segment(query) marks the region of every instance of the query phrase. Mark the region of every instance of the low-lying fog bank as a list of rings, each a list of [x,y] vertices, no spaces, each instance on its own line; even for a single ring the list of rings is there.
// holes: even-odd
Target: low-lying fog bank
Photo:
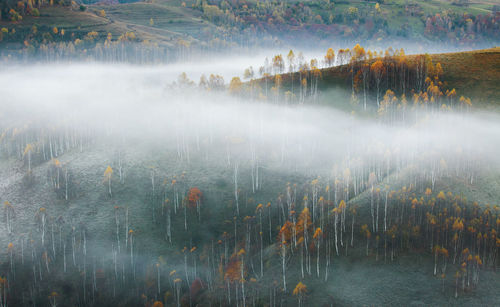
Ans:
[[[144,139],[163,140],[164,145],[179,146],[179,140],[192,151],[206,150],[212,145],[216,150],[223,144],[244,148],[243,152],[257,151],[261,159],[272,157],[293,157],[295,161],[307,161],[324,167],[327,161],[343,162],[337,158],[363,156],[369,153],[381,158],[388,153],[397,158],[418,160],[429,153],[450,160],[465,153],[486,163],[496,164],[499,159],[496,153],[500,148],[500,120],[496,114],[437,112],[425,112],[409,113],[407,117],[416,117],[416,124],[385,124],[374,117],[362,119],[334,108],[309,104],[288,106],[281,104],[258,102],[234,97],[223,91],[199,90],[195,87],[185,88],[173,88],[169,85],[177,76],[166,67],[142,67],[122,65],[96,65],[68,65],[19,67],[15,70],[0,71],[0,78],[2,103],[0,112],[3,128],[20,128],[30,123],[54,128],[63,125],[77,131],[91,130],[128,137],[139,137]]]

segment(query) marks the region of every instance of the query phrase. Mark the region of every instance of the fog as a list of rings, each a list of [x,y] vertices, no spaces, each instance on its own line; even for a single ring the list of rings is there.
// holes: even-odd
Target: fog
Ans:
[[[370,204],[374,229],[374,184],[385,193],[385,215],[389,191],[399,189],[423,194],[429,186],[437,196],[436,180],[454,177],[446,183],[453,184],[455,177],[466,185],[482,191],[477,179],[485,172],[498,170],[500,163],[500,115],[493,113],[408,106],[403,120],[386,121],[375,113],[376,102],[372,101],[370,111],[346,111],[345,104],[332,98],[351,94],[333,89],[321,94],[321,102],[289,103],[284,99],[252,100],[246,92],[236,95],[226,90],[207,90],[195,85],[176,85],[179,74],[184,71],[195,82],[203,74],[220,74],[228,81],[249,65],[243,57],[238,62],[234,58],[195,64],[148,66],[117,64],[89,64],[13,65],[0,68],[0,201],[8,200],[4,207],[7,229],[0,236],[0,245],[9,247],[4,254],[13,276],[15,262],[18,276],[14,281],[20,292],[32,283],[52,287],[56,276],[69,287],[59,286],[69,300],[83,292],[83,303],[97,290],[114,302],[121,296],[139,302],[140,293],[134,290],[144,277],[153,287],[147,291],[159,300],[166,289],[178,291],[174,296],[179,303],[181,291],[190,301],[195,278],[207,283],[213,299],[226,299],[225,287],[209,288],[218,283],[214,263],[226,272],[232,258],[241,247],[249,264],[257,270],[266,264],[266,275],[253,273],[267,290],[255,296],[266,297],[268,289],[276,289],[276,279],[290,282],[299,276],[297,262],[288,264],[290,274],[285,277],[285,256],[278,255],[276,240],[280,228],[294,211],[310,206],[319,228],[323,220],[328,242],[332,242],[334,226],[335,245],[322,244],[328,259],[337,247],[338,210],[329,211],[344,200],[353,211],[343,210],[340,216],[349,214],[347,232],[344,220],[338,230],[347,256],[349,234],[358,241],[360,224],[367,223]],[[389,213],[389,225],[404,225],[403,210]],[[335,257],[335,266],[321,265],[335,277],[346,267]],[[203,193],[193,206],[189,197],[194,187]],[[227,282],[227,296],[238,283],[229,284],[224,274],[221,285]],[[376,204],[378,232],[380,194],[378,190]],[[328,198],[327,206],[318,205],[318,196]],[[255,211],[257,204],[268,202],[267,208]],[[364,237],[362,244],[351,249],[365,251]],[[354,264],[370,265],[349,260],[349,273]],[[405,208],[396,200],[389,206]],[[288,183],[297,184],[293,193]],[[318,243],[317,274],[320,265]],[[113,176],[105,177],[110,166]],[[46,300],[46,290],[38,290]],[[105,275],[109,284],[100,283]],[[360,213],[354,221],[356,207]],[[320,185],[312,185],[317,177]]]
[[[124,65],[61,65],[25,67],[17,66],[4,69],[0,72],[1,119],[3,128],[21,127],[28,123],[49,127],[63,126],[82,131],[91,130],[99,134],[122,140],[142,139],[161,144],[188,156],[198,153],[203,157],[212,156],[224,160],[231,159],[230,154],[247,161],[253,151],[261,163],[319,171],[344,163],[347,168],[353,158],[374,159],[400,159],[408,162],[433,163],[434,159],[450,161],[464,158],[496,165],[500,162],[497,152],[500,147],[500,118],[495,114],[409,111],[409,122],[389,125],[373,117],[360,118],[335,108],[335,100],[329,107],[311,104],[292,105],[258,102],[232,96],[225,92],[215,92],[200,90],[196,87],[181,88],[169,86],[177,77],[177,66],[144,67]],[[196,75],[201,75],[206,66],[193,66],[186,69]],[[214,62],[212,68],[223,67]],[[229,69],[223,73],[232,73]]]
[[[143,80],[147,76],[147,81],[151,81],[163,83],[176,81],[178,76],[184,72],[193,80],[197,83],[203,73],[207,78],[211,74],[217,74],[222,76],[227,83],[235,76],[242,78],[244,70],[249,67],[252,67],[257,78],[259,68],[265,64],[266,60],[270,63],[273,56],[280,54],[285,58],[290,49],[260,49],[251,53],[244,53],[237,55],[233,54],[224,56],[216,55],[204,57],[193,57],[188,60],[178,61],[169,64],[163,63],[137,65],[131,64],[104,62],[88,62],[69,59],[69,62],[63,61],[58,62],[54,61],[47,64],[40,63],[20,64],[14,64],[17,62],[4,63],[0,70],[14,74],[20,73],[25,75],[33,73],[32,77],[39,79],[49,74],[54,76],[65,72],[61,71],[61,68],[67,68],[69,64],[73,67],[80,67],[84,69],[77,69],[70,77],[74,77],[78,80],[88,77],[96,78],[94,74],[100,74],[104,72],[100,69],[94,67],[107,67],[106,71],[108,75],[119,74],[125,70],[130,71],[138,68],[141,72],[139,77]],[[317,59],[321,64],[327,49],[323,50],[311,50],[302,52],[305,63],[313,59]],[[296,58],[301,51],[294,49]]]

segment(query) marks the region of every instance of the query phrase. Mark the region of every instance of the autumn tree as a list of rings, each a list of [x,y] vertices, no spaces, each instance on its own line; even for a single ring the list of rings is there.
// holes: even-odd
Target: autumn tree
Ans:
[[[380,98],[379,100],[380,94],[380,86],[384,72],[384,63],[380,60],[378,60],[372,64],[370,69],[375,79],[376,88],[377,88],[376,92],[377,100],[377,107],[381,106],[380,105]]]
[[[281,228],[281,229],[278,236],[279,248],[279,253],[281,258],[282,266],[282,273],[283,287],[285,293],[286,291],[286,269],[287,251],[288,247],[290,244],[292,236],[293,226],[291,222],[287,221]]]
[[[298,298],[298,305],[299,307],[302,306],[302,301],[304,297],[307,292],[307,288],[306,285],[301,282],[299,282],[294,289],[292,294]]]
[[[50,305],[51,307],[55,307],[57,306],[56,299],[59,296],[57,292],[53,291],[55,292],[51,292],[51,293],[48,298],[49,298]]]
[[[333,49],[331,48],[329,48],[326,53],[325,58],[325,64],[329,67],[333,66],[333,65],[335,61],[335,53]]]
[[[24,151],[23,156],[27,158],[28,162],[28,173],[31,173],[31,159],[32,153],[34,149],[32,144],[27,144]]]
[[[294,72],[296,67],[295,60],[295,55],[293,51],[293,50],[290,49],[289,53],[287,54],[288,66],[288,71],[290,75],[291,81],[291,91],[293,94],[294,84]]]
[[[312,231],[312,221],[309,209],[305,207],[300,214],[299,217],[296,228],[296,231],[298,239],[303,241],[302,247],[306,257],[305,261],[307,265],[306,266],[308,274],[311,274],[310,262],[309,249],[309,235]]]
[[[108,183],[108,192],[111,198],[112,195],[111,184],[111,182],[113,173],[113,169],[108,165],[104,173],[104,181]]]
[[[238,95],[241,93],[243,84],[239,77],[233,77],[230,82],[229,87],[229,92],[234,95]]]
[[[284,59],[283,61],[283,56],[280,54],[273,57],[272,64],[275,74],[279,74],[283,73],[285,66]]]
[[[320,267],[319,269],[320,255],[320,245],[323,234],[322,230],[318,227],[315,232],[313,236],[313,238],[315,241],[315,242],[317,249],[317,275],[319,278]]]
[[[209,77],[208,83],[208,87],[213,90],[223,90],[225,87],[224,83],[224,79],[221,75],[217,75],[211,74]]]
[[[196,187],[194,187],[189,190],[188,195],[188,207],[191,208],[195,208],[197,212],[199,221],[200,219],[201,201],[202,193],[200,189]]]

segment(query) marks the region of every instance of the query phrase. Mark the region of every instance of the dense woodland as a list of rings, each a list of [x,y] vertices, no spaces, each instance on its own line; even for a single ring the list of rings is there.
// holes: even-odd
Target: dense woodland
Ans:
[[[254,36],[262,33],[267,33],[288,39],[300,37],[306,39],[312,35],[318,40],[339,39],[364,41],[377,40],[389,40],[395,37],[404,38],[411,38],[422,34],[427,38],[431,40],[449,41],[453,43],[466,44],[485,39],[498,39],[498,34],[500,15],[496,13],[475,16],[447,11],[433,15],[426,15],[418,4],[401,4],[399,15],[403,17],[418,16],[425,25],[425,32],[416,34],[417,29],[412,29],[411,25],[405,24],[401,28],[393,29],[388,26],[388,15],[382,11],[384,1],[371,3],[361,9],[354,6],[344,7],[337,9],[337,1],[324,1],[293,2],[225,1],[198,1],[195,7],[203,11],[205,17],[219,25],[242,32],[251,31]],[[350,2],[338,2],[344,5]]]

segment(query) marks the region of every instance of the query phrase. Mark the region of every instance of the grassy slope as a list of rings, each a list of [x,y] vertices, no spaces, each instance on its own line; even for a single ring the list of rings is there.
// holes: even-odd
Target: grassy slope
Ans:
[[[192,9],[183,7],[174,1],[158,1],[154,3],[137,3],[108,6],[94,6],[93,9],[103,9],[106,11],[108,18],[114,22],[123,24],[131,31],[147,34],[149,40],[166,41],[170,41],[173,39],[181,37],[185,39],[188,35],[197,38],[201,38],[203,29],[212,27],[214,26],[201,19],[201,13]],[[150,19],[153,19],[153,25],[150,24]]]
[[[436,54],[431,55],[434,64],[441,63],[445,74],[440,78],[448,83],[447,88],[451,89],[455,88],[458,94],[473,98],[475,102],[483,107],[500,106],[500,98],[498,94],[500,91],[500,85],[498,81],[500,78],[500,47],[489,49],[463,52]],[[323,91],[334,89],[350,89],[351,83],[349,69],[346,65],[322,69],[322,78],[319,84],[319,88]],[[291,78],[290,74],[283,74],[284,86],[288,88]],[[294,73],[294,83],[297,84],[299,79],[298,73]],[[409,61],[413,60],[416,56],[408,56]]]
[[[25,16],[22,22],[14,23],[4,20],[0,22],[0,27],[5,27],[9,29],[15,28],[21,45],[26,33],[30,33],[33,25],[37,26],[40,32],[51,32],[51,28],[65,29],[67,33],[74,33],[81,36],[91,31],[97,31],[103,39],[110,33],[115,37],[132,30],[139,40],[147,40],[169,46],[178,38],[185,38],[189,36],[200,37],[203,29],[213,26],[200,19],[200,13],[191,9],[181,7],[180,3],[161,1],[157,3],[141,3],[123,4],[110,6],[96,5],[89,6],[85,12],[67,7],[50,6],[44,7],[40,10],[40,17]],[[104,9],[107,17],[100,17],[97,12]],[[149,25],[150,18],[154,19],[154,26]],[[16,43],[10,45],[15,48]]]
[[[110,247],[114,242],[114,206],[130,207],[130,227],[134,229],[137,254],[146,258],[161,254],[168,260],[165,273],[175,269],[182,273],[182,247],[187,244],[192,232],[195,245],[200,247],[225,231],[231,233],[233,208],[230,204],[232,198],[231,169],[216,167],[197,163],[190,168],[177,163],[173,155],[158,156],[155,150],[130,149],[126,151],[124,169],[126,176],[122,185],[116,179],[113,184],[114,198],[109,198],[106,193],[106,187],[102,185],[102,175],[104,167],[108,162],[115,168],[115,152],[108,146],[99,146],[95,148],[87,148],[81,153],[74,149],[60,157],[61,162],[67,163],[78,184],[78,195],[68,201],[57,199],[45,177],[49,161],[34,167],[36,184],[26,192],[21,183],[24,170],[21,162],[13,159],[0,160],[0,190],[4,198],[11,201],[17,207],[16,231],[27,230],[26,226],[34,228],[33,217],[40,206],[46,207],[49,217],[63,216],[68,223],[73,219],[84,222],[89,231],[90,251],[95,246],[106,247],[99,256],[111,266]],[[305,282],[308,288],[307,302],[315,306],[333,303],[337,306],[368,305],[467,305],[471,306],[490,305],[500,298],[495,288],[499,276],[491,271],[481,271],[481,286],[474,292],[461,294],[458,299],[453,299],[454,281],[451,273],[456,268],[450,264],[443,294],[441,290],[441,279],[432,276],[432,259],[425,254],[399,253],[393,262],[384,263],[382,247],[379,261],[375,261],[375,250],[372,246],[370,257],[365,256],[364,241],[356,231],[355,248],[349,248],[347,258],[344,250],[332,262],[328,282],[323,282],[324,268],[322,263],[321,278],[308,277]],[[201,224],[197,223],[194,213],[189,214],[189,234],[183,231],[183,211],[173,218],[173,246],[163,240],[163,230],[151,222],[150,200],[149,193],[151,189],[149,175],[151,166],[157,167],[159,179],[186,171],[188,186],[199,186],[204,193],[202,212],[203,219]],[[289,178],[298,183],[304,182],[305,178],[294,178],[288,174],[268,173],[264,190],[254,195],[244,192],[243,199],[253,197],[256,201],[248,206],[242,202],[242,216],[254,214],[255,203],[273,200]],[[265,253],[265,276],[261,284],[264,289],[274,281],[281,283],[281,270],[279,258],[274,247],[268,247]],[[301,278],[297,255],[288,267],[288,287],[292,287]],[[369,193],[363,193],[354,200],[360,207],[358,219],[369,214]],[[47,279],[49,283],[59,278],[62,284],[71,281],[71,274]],[[77,294],[71,291],[60,298],[63,305],[71,303],[65,299]],[[10,240],[3,234],[0,238],[1,245],[6,246]],[[289,296],[285,302],[289,305],[297,304],[294,296]],[[241,187],[248,187],[248,182],[244,180]],[[258,270],[258,261],[256,257],[254,265]],[[261,295],[267,295],[267,290],[262,290]]]
[[[24,17],[22,22],[14,23],[4,20],[0,22],[0,27],[5,27],[11,31],[12,28],[16,29],[18,44],[22,44],[24,37],[32,31],[32,27],[36,25],[39,32],[51,32],[52,28],[56,27],[60,30],[65,28],[65,31],[83,35],[91,31],[106,32],[110,32],[114,34],[122,33],[120,29],[111,24],[110,20],[98,16],[92,12],[87,11],[85,12],[74,10],[64,7],[45,7],[40,10],[40,17],[26,16]],[[15,45],[15,43],[11,43],[11,45]]]
[[[448,87],[457,89],[457,92],[475,98],[479,103],[484,104],[491,103],[495,105],[500,105],[500,98],[498,94],[500,91],[500,47],[490,49],[467,52],[440,54],[432,55],[434,63],[441,62],[444,72],[443,80],[448,81]]]

